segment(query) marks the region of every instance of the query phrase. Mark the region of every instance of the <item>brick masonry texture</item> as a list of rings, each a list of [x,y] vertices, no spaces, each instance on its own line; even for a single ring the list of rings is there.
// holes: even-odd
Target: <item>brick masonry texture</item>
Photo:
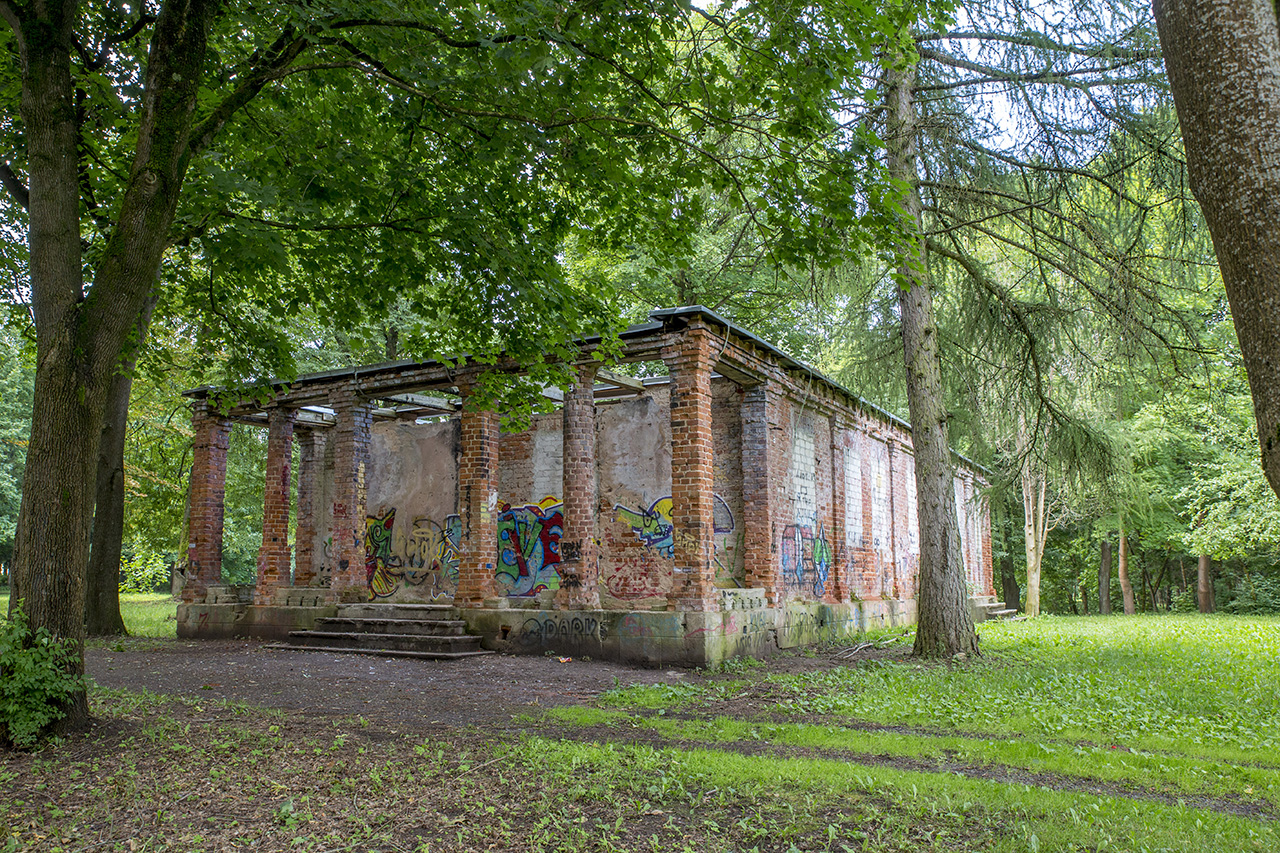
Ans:
[[[269,414],[267,457],[265,472],[263,533],[257,564],[257,582],[255,590],[255,603],[268,604],[274,601],[277,589],[291,584],[291,554],[289,543],[291,472],[294,426],[297,416],[297,408],[274,408]]]
[[[196,402],[193,413],[194,442],[189,501],[188,579],[183,590],[184,600],[188,602],[203,600],[208,587],[221,584],[221,551],[223,534],[226,463],[231,426],[229,419],[218,415],[202,402]]]

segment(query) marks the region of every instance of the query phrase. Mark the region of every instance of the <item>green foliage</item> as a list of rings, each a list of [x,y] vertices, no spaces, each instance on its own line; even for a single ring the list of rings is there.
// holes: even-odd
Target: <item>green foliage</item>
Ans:
[[[119,586],[119,593],[149,593],[168,588],[171,582],[171,563],[167,556],[135,545],[123,561]]]
[[[1269,614],[1280,613],[1280,580],[1254,574],[1247,574],[1236,582],[1231,599],[1221,608],[1227,612],[1241,614]]]
[[[7,621],[0,623],[0,743],[7,742],[19,748],[29,748],[35,744],[41,732],[65,715],[64,704],[76,692],[84,688],[84,679],[72,671],[76,656],[69,641],[56,641],[43,626],[32,632],[28,627],[26,617],[20,603],[10,611]]]
[[[21,486],[31,420],[32,388],[34,376],[33,354],[28,342],[7,326],[0,327],[0,563],[8,564],[12,558],[13,542],[21,499]]]

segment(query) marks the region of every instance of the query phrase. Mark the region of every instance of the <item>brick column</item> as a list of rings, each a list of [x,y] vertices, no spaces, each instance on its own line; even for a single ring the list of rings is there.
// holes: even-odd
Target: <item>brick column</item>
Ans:
[[[841,418],[834,415],[829,418],[832,500],[832,529],[830,537],[832,548],[832,565],[830,571],[833,580],[827,597],[836,602],[847,602],[851,600],[850,587],[850,563],[846,531],[846,513],[845,450],[844,441],[845,427]]]
[[[332,432],[334,447],[334,489],[331,530],[335,563],[330,586],[340,601],[366,600],[369,596],[368,578],[365,565],[366,505],[366,471],[368,464],[369,436],[372,419],[372,406],[358,397],[354,383],[330,393],[329,402],[335,413],[335,425]]]
[[[770,450],[770,419],[775,410],[770,404],[772,394],[767,383],[761,383],[745,390],[741,409],[742,431],[743,519],[744,531],[743,535],[745,586],[764,590],[767,603],[772,606],[781,601],[781,581],[779,572],[774,520],[775,485]]]
[[[562,477],[563,521],[559,570],[561,578],[561,588],[554,599],[557,609],[599,609],[598,577],[599,573],[596,532],[597,476],[596,464],[594,382],[598,364],[578,365],[575,385],[565,396],[563,411],[563,460]]]
[[[223,538],[226,462],[231,422],[211,409],[207,401],[196,401],[193,411],[193,458],[189,490],[189,523],[187,580],[182,593],[185,602],[203,601],[209,585],[219,584],[221,580],[221,554]]]
[[[314,546],[317,529],[316,485],[322,468],[326,434],[318,430],[306,430],[298,434],[299,460],[297,476],[297,508],[295,538],[295,560],[293,585],[297,587],[310,586],[315,577],[315,563]]]
[[[277,407],[269,410],[267,454],[265,478],[262,542],[257,561],[257,580],[254,599],[256,605],[272,604],[277,589],[290,584],[290,552],[288,537],[291,504],[290,495],[294,425],[297,417],[297,409]]]
[[[679,343],[664,350],[663,357],[671,376],[670,403],[672,446],[672,508],[674,559],[672,587],[668,600],[668,609],[678,611],[709,611],[718,609],[718,595],[714,584],[713,453],[710,379],[712,367],[709,333],[695,325],[684,332]]]
[[[500,418],[496,412],[474,410],[465,405],[461,415],[461,447],[458,482],[461,529],[459,548],[459,578],[453,602],[459,607],[478,607],[496,596],[494,563],[497,552],[497,522],[498,514]],[[460,380],[458,388],[464,397],[469,397],[474,386]]]

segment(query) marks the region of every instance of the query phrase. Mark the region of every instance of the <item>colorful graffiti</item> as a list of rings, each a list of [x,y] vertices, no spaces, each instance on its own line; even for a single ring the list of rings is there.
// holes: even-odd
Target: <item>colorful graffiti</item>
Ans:
[[[397,529],[395,524],[396,508],[389,508],[376,515],[367,516],[365,544],[366,556],[366,570],[371,598],[383,598],[391,595],[403,586],[420,587],[418,595],[433,600],[452,596],[457,584],[459,547],[461,528],[459,516],[449,515],[442,526],[429,519],[416,519],[409,530]]]
[[[496,578],[500,588],[510,597],[530,597],[546,590],[557,590],[561,583],[556,567],[561,561],[560,541],[563,533],[563,504],[558,498],[548,496],[538,503],[520,506],[503,505],[498,520],[498,563]]]
[[[674,527],[672,519],[673,500],[669,495],[655,501],[647,508],[632,509],[619,504],[614,507],[618,520],[631,527],[636,536],[647,545],[658,550],[661,555],[669,559],[674,558]],[[718,495],[713,495],[713,530],[716,535],[730,535],[734,530],[734,518],[726,501]]]
[[[814,527],[810,525],[792,524],[784,527],[780,551],[782,574],[787,590],[810,592],[816,597],[821,597],[825,593],[833,558],[832,550],[821,525]]]
[[[392,535],[396,512],[394,507],[379,515],[367,516],[367,525],[365,541],[367,578],[372,597],[384,597],[394,592],[398,586],[402,573],[397,571],[399,562],[391,553]]]
[[[674,559],[677,541],[672,516],[672,496],[662,496],[647,507],[631,508],[618,503],[614,506],[617,521],[627,525],[638,539],[665,559]],[[630,600],[661,595],[669,588],[669,571],[662,571],[648,560],[624,557],[613,559],[607,570],[603,570],[602,580],[610,594],[617,598]],[[732,536],[736,528],[733,514],[727,502],[719,495],[713,495],[714,565],[717,585],[730,588],[743,586],[742,573],[732,557],[742,552],[740,532],[735,546]]]

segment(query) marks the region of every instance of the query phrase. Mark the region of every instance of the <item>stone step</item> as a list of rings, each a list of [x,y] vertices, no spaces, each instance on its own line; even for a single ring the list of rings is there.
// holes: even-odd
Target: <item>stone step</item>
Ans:
[[[353,648],[341,646],[304,645],[288,643],[276,643],[265,647],[269,650],[285,651],[283,650],[348,654],[359,654],[383,657],[408,658],[426,660],[453,660],[495,654],[490,650],[458,651],[424,651],[370,648]]]
[[[360,619],[395,619],[425,621],[458,619],[458,611],[452,605],[446,604],[367,603],[340,605],[336,614],[337,618]]]
[[[462,620],[433,619],[429,620],[335,616],[318,619],[312,630],[345,633],[392,634],[408,634],[438,636],[466,636],[466,623]]]
[[[1016,609],[998,609],[1000,610],[988,611],[989,618],[1005,618],[1016,615],[1019,611]]]
[[[437,636],[418,634],[385,634],[308,630],[289,632],[289,643],[295,645],[337,647],[363,650],[370,649],[433,652],[456,652],[479,651],[481,638],[474,636]]]

